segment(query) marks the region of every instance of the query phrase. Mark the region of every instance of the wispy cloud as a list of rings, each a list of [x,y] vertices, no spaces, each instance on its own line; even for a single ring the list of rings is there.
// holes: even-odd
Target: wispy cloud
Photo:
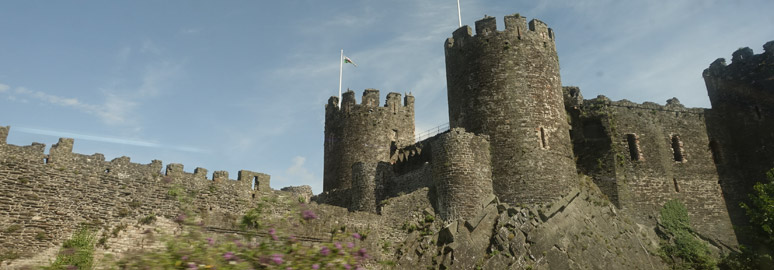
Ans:
[[[300,156],[294,156],[291,161],[291,165],[281,174],[276,176],[275,178],[280,185],[310,185],[315,193],[318,193],[322,191],[321,183],[321,179],[307,169],[306,157]]]
[[[3,93],[9,90],[10,88],[9,86],[4,84],[0,84],[0,93]]]
[[[14,127],[13,131],[18,132],[50,136],[72,138],[76,139],[101,142],[126,145],[155,148],[160,148],[195,153],[208,153],[208,151],[199,148],[188,146],[173,145],[156,143],[147,141],[132,139],[113,137],[81,134],[68,132],[22,127]]]

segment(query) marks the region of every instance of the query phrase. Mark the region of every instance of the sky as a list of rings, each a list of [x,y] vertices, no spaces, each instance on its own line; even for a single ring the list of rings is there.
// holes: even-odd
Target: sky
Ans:
[[[74,152],[84,154],[103,153],[107,160],[126,155],[139,164],[161,159],[164,164],[181,163],[189,173],[197,167],[228,171],[233,180],[242,169],[270,174],[272,188],[310,184],[316,194],[322,191],[324,109],[328,97],[338,94],[340,49],[359,66],[345,65],[342,88],[355,90],[358,102],[365,88],[381,89],[381,103],[388,92],[411,93],[415,96],[416,134],[448,122],[443,43],[458,26],[456,0],[329,1],[29,1],[0,1],[0,125],[12,127],[7,143],[25,146],[38,141],[50,147],[61,137],[75,138]],[[774,39],[774,0],[630,0],[473,1],[461,0],[462,25],[472,25],[485,15],[497,17],[499,29],[503,29],[503,16],[516,13],[546,22],[555,32],[563,85],[579,86],[585,99],[605,95],[614,100],[651,101],[661,104],[673,96],[689,107],[710,107],[701,73],[715,58],[730,58],[732,51],[745,46],[760,54],[764,43]]]

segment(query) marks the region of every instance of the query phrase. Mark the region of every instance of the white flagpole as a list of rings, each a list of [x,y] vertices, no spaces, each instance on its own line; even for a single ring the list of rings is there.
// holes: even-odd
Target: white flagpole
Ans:
[[[341,106],[342,98],[342,94],[341,89],[342,85],[343,69],[343,49],[341,50],[340,63],[340,72],[339,91],[339,107]]]
[[[461,27],[462,26],[461,21],[461,15],[460,6],[460,2],[461,1],[457,0],[458,16],[459,27]]]

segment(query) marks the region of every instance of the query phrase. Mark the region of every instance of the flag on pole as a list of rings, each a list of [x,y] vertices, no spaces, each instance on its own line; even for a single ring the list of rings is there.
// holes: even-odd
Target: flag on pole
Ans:
[[[346,56],[344,56],[344,63],[348,63],[353,64],[356,68],[357,66],[358,65],[351,60],[351,59]]]

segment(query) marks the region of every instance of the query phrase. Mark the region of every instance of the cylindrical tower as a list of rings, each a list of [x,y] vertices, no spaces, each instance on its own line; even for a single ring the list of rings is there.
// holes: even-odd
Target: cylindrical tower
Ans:
[[[476,135],[466,132],[461,128],[455,128],[450,131],[441,135],[438,139],[432,142],[433,168],[433,177],[436,188],[438,211],[442,219],[448,221],[458,219],[470,219],[479,214],[482,209],[481,202],[493,195],[492,184],[492,174],[490,162],[490,145],[486,135]]]
[[[558,58],[555,47],[553,31],[539,20],[531,20],[528,26],[525,18],[517,14],[505,17],[505,31],[497,31],[495,18],[487,17],[475,23],[476,35],[472,35],[470,27],[464,26],[455,31],[445,44],[449,116],[451,128],[462,127],[472,133],[490,135],[493,172],[493,183],[494,191],[501,201],[512,203],[543,203],[562,195],[576,184],[577,176],[569,133],[569,126],[564,108]]]
[[[379,90],[373,89],[365,89],[361,104],[356,104],[354,91],[348,91],[342,96],[341,108],[338,107],[338,97],[331,97],[326,107],[324,154],[324,176],[323,191],[328,191],[336,189],[346,189],[352,187],[352,165],[357,162],[374,163],[381,161],[389,161],[392,153],[397,149],[414,143],[414,97],[408,94],[401,104],[401,95],[397,93],[388,93],[385,106],[379,107]]]

